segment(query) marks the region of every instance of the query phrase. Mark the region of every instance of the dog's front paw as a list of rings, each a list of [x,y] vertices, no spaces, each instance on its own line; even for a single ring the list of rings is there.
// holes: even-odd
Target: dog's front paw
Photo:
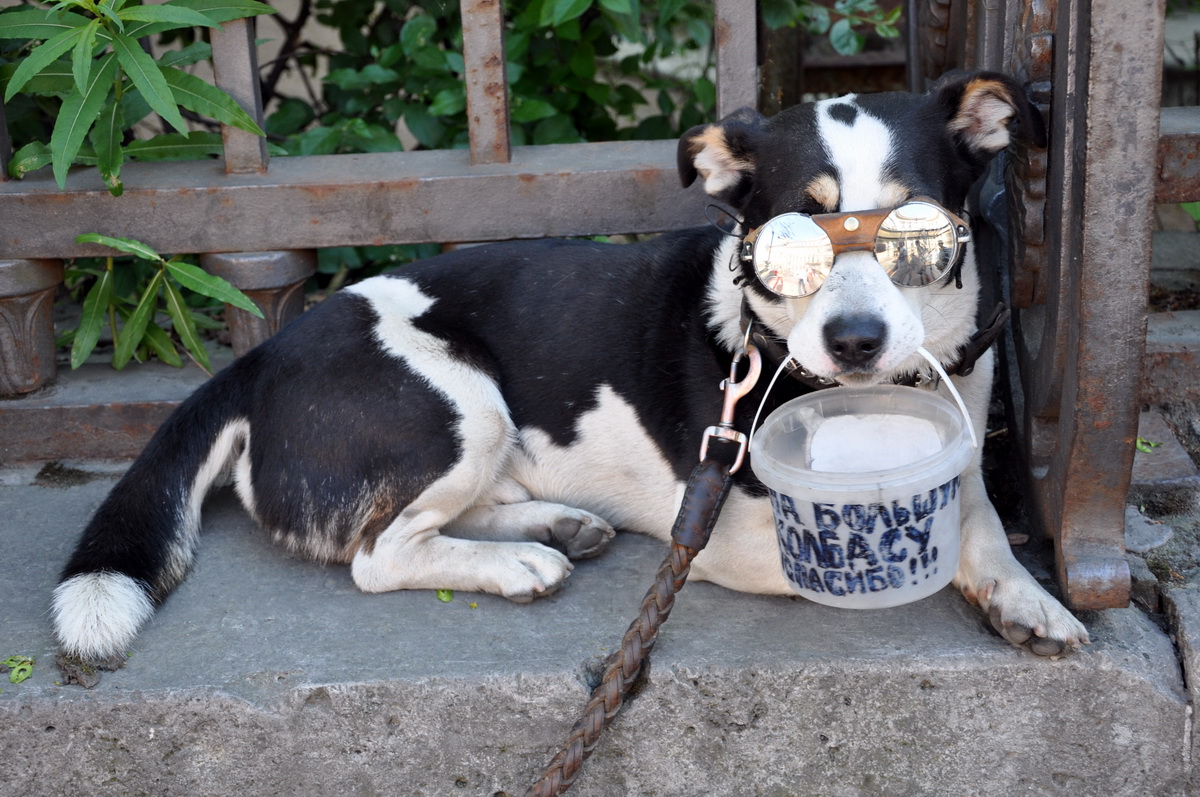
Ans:
[[[975,586],[962,586],[963,595],[970,601],[979,605],[986,613],[993,628],[1003,637],[1014,645],[1026,647],[1039,656],[1058,656],[1090,643],[1090,639],[1085,626],[1029,576],[1023,573],[1024,577],[987,579]]]
[[[557,592],[574,567],[561,552],[536,543],[502,544],[509,555],[502,567],[498,593],[516,603],[529,603],[535,598],[547,597]]]
[[[614,529],[603,519],[589,512],[575,509],[565,508],[563,515],[554,521],[547,531],[547,543],[562,551],[571,559],[583,559],[598,555],[615,535]]]

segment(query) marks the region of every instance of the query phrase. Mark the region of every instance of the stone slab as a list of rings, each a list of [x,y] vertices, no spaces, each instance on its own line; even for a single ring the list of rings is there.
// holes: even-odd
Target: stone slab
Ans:
[[[1200,309],[1150,313],[1148,320],[1142,391],[1142,402],[1153,405],[1200,400]]]
[[[664,552],[660,542],[622,534],[602,557],[580,563],[562,593],[526,606],[464,593],[443,604],[428,590],[369,596],[355,591],[346,567],[321,566],[290,557],[259,534],[227,492],[208,501],[201,551],[194,571],[138,638],[127,665],[91,691],[57,685],[46,603],[57,573],[81,527],[113,482],[103,472],[90,482],[56,489],[0,479],[0,584],[0,653],[36,656],[34,677],[0,692],[0,782],[20,784],[23,795],[300,794],[521,795],[569,730],[587,697],[586,672],[617,645]],[[582,797],[734,795],[1183,795],[1189,772],[1187,695],[1171,641],[1148,617],[1133,609],[1084,614],[1095,642],[1083,652],[1054,661],[1041,660],[1002,641],[957,593],[947,590],[916,604],[879,611],[840,611],[794,598],[751,596],[696,582],[685,587],[655,649],[647,683],[602,741],[571,793]]]

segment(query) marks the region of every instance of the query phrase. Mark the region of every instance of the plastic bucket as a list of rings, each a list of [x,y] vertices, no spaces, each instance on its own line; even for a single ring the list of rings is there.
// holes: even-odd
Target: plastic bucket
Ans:
[[[960,409],[928,390],[889,385],[864,388],[841,387],[816,392],[783,404],[756,430],[751,446],[753,472],[769,488],[784,575],[797,593],[815,602],[846,608],[885,608],[915,601],[934,593],[953,580],[959,556],[960,477],[972,456],[972,438]]]

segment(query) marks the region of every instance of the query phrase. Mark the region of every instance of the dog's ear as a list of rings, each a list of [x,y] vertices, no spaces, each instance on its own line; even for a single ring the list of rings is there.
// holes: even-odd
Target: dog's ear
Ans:
[[[755,167],[758,144],[766,122],[765,118],[753,109],[746,107],[736,111],[717,123],[695,127],[687,131],[679,141],[677,159],[679,174],[684,187],[690,186],[699,175],[703,180],[705,191],[716,199],[735,204],[747,190]]]
[[[1004,74],[991,72],[952,72],[942,77],[931,90],[947,116],[947,125],[952,135],[977,157],[988,158],[1006,148],[1015,134],[1041,149],[1047,142],[1042,115],[1026,96],[1023,88],[1018,82]]]

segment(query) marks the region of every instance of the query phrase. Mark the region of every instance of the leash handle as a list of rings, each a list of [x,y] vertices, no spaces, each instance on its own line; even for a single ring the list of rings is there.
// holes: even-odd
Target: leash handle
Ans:
[[[611,724],[640,674],[661,627],[673,608],[675,594],[684,586],[694,557],[706,546],[732,484],[732,475],[743,463],[748,437],[734,428],[735,404],[754,387],[761,373],[761,356],[754,346],[746,345],[733,357],[729,377],[720,384],[725,396],[719,424],[705,429],[699,462],[690,476],[671,534],[671,549],[657,571],[655,581],[645,595],[636,619],[628,627],[619,649],[609,658],[599,684],[594,688],[582,715],[539,779],[527,791],[524,797],[559,797],[570,788],[607,727]],[[749,369],[743,380],[736,379],[740,360],[749,360]],[[710,449],[710,441],[718,444]]]

